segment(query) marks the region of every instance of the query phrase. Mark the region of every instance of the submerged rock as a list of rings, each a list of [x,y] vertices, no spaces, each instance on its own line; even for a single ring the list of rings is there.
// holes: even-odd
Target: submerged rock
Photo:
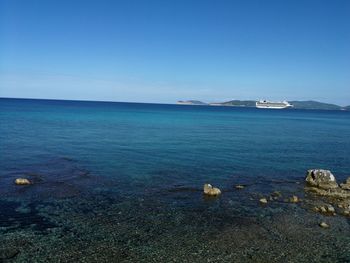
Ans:
[[[344,190],[340,188],[330,189],[327,190],[318,188],[316,187],[307,187],[306,190],[310,192],[312,192],[320,196],[328,197],[332,198],[343,199],[349,199],[350,197],[350,191],[348,190]]]
[[[329,170],[317,169],[310,169],[312,170],[308,170],[307,175],[305,180],[309,185],[320,188],[325,189],[333,189],[338,188],[338,185],[334,176]]]
[[[350,216],[350,199],[344,199],[346,200],[339,201],[337,205],[340,211],[340,215],[341,214],[345,216]]]
[[[275,191],[270,195],[273,197],[281,197],[282,195],[280,191]]]
[[[30,185],[31,183],[28,179],[24,178],[18,178],[15,180],[15,184],[18,185]]]
[[[0,262],[3,262],[5,259],[7,263],[7,260],[12,259],[17,256],[17,255],[19,252],[19,250],[15,248],[0,248]]]
[[[205,184],[204,187],[204,194],[211,196],[217,196],[221,194],[221,190],[218,188],[214,187],[210,184]]]
[[[275,191],[271,193],[270,196],[270,200],[278,200],[281,196],[282,198],[282,195],[280,191]]]

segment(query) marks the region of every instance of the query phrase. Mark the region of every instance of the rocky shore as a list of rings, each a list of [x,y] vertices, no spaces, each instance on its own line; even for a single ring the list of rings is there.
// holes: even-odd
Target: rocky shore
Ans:
[[[269,202],[278,201],[293,203],[298,203],[303,201],[303,206],[309,210],[328,216],[333,216],[338,215],[350,217],[350,177],[343,183],[338,184],[336,179],[331,171],[322,169],[311,169],[307,171],[305,179],[305,194],[310,197],[302,201],[297,195],[293,195],[287,198],[282,199],[283,195],[280,191],[274,191],[268,196],[263,196],[259,199],[259,203],[266,206]],[[214,188],[209,184],[204,185],[204,194],[217,197],[222,191],[218,188]],[[319,225],[324,228],[328,228],[330,226],[326,223],[322,221]],[[241,185],[236,185],[235,188],[241,190],[245,188]]]
[[[324,214],[335,215],[338,213],[341,215],[348,216],[350,215],[350,176],[344,183],[338,184],[334,175],[329,170],[315,169],[308,171],[305,181],[306,181],[305,191],[312,195],[316,196],[321,201],[328,203],[324,206],[315,206],[313,211],[319,212]]]
[[[349,179],[338,183],[335,176],[328,170],[309,170],[304,178],[273,181],[266,179],[249,182],[234,178],[224,186],[219,182],[195,188],[177,188],[168,184],[170,191],[146,191],[137,196],[113,192],[111,189],[128,189],[127,185],[121,186],[119,182],[109,181],[104,183],[103,187],[96,187],[102,180],[93,180],[93,174],[87,178],[82,170],[75,166],[76,176],[72,179],[60,178],[65,185],[55,184],[51,187],[52,179],[41,175],[41,180],[35,180],[36,176],[22,175],[28,178],[31,184],[27,185],[17,185],[14,177],[10,182],[17,194],[0,199],[1,205],[6,208],[0,216],[0,262],[176,262],[347,262],[350,257],[350,216],[346,214],[349,209]],[[82,182],[89,179],[93,181],[93,190],[85,191],[80,184],[79,193],[71,190],[63,195],[62,190],[67,189],[66,183]],[[24,200],[24,196],[28,196],[33,192],[37,198]],[[310,244],[315,244],[318,249],[310,249]],[[48,199],[47,191],[54,198]]]

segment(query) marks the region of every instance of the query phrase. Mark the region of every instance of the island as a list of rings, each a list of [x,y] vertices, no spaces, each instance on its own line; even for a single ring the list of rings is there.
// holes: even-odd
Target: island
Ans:
[[[339,110],[350,111],[350,105],[348,106],[344,106],[344,107],[334,104],[326,103],[317,101],[309,100],[307,101],[289,101],[289,103],[293,105],[293,107],[289,109],[297,109],[320,110]],[[222,102],[215,102],[207,103],[197,100],[181,100],[177,102],[177,104],[182,105],[187,105],[214,106],[218,106],[241,107],[256,107],[256,101],[254,100],[233,100]]]
[[[178,103],[176,104],[183,105],[207,105],[209,104],[196,100],[187,100],[183,101],[181,100],[176,102]]]

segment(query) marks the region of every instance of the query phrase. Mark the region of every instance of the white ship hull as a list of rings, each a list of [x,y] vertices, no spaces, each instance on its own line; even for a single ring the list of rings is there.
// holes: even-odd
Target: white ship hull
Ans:
[[[283,109],[291,107],[293,107],[293,105],[289,104],[287,101],[279,102],[260,101],[257,101],[256,104],[256,108],[267,109]]]
[[[282,109],[290,107],[291,106],[274,106],[260,105],[261,106],[257,105],[256,104],[256,108],[262,108],[277,109]]]

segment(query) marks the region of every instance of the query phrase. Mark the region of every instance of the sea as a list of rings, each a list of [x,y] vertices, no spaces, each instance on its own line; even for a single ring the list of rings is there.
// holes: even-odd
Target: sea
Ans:
[[[350,112],[342,111],[284,109],[280,110],[233,107],[55,100],[19,99],[1,98],[0,103],[0,262],[350,262],[350,218],[342,215],[330,216],[317,213],[312,210],[316,202],[327,202],[305,192],[305,176],[308,169],[330,169],[340,183],[350,176]],[[203,186],[206,182],[221,189],[222,194],[216,198],[203,195]],[[13,183],[16,178],[27,178],[33,184],[21,187]],[[295,194],[301,201],[293,204],[287,200]],[[322,220],[331,225],[327,230],[318,226]],[[267,198],[269,204],[261,205],[259,198]],[[242,185],[244,189],[237,189],[236,185]]]

